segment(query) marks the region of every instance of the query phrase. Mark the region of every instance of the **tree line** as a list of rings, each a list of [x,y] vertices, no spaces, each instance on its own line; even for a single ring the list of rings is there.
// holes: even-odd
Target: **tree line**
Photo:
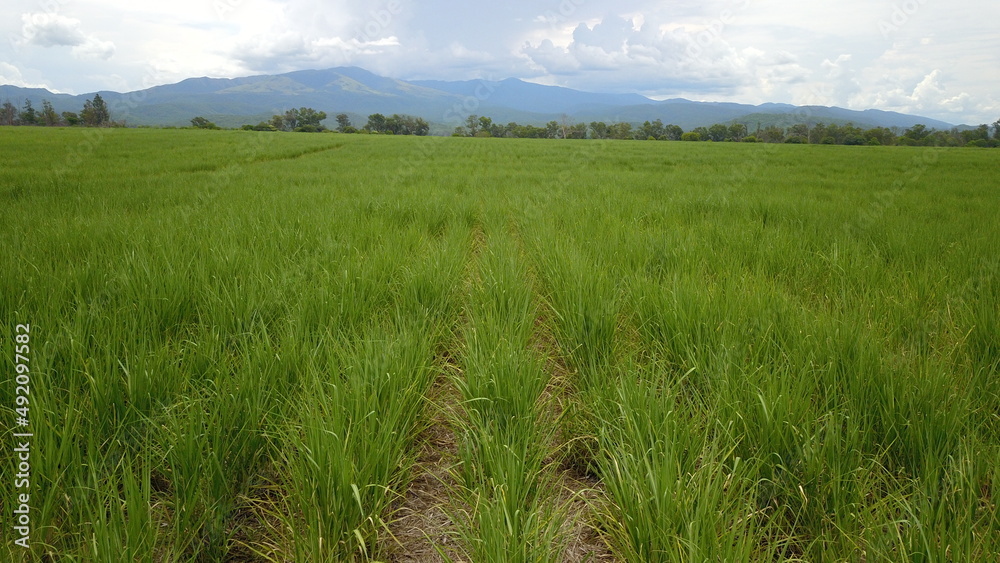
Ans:
[[[1000,118],[990,126],[984,124],[972,129],[935,130],[920,124],[904,129],[898,128],[876,127],[867,129],[850,124],[796,124],[786,128],[775,125],[763,127],[758,126],[752,131],[743,123],[717,124],[707,127],[697,127],[685,132],[679,125],[665,124],[660,120],[646,121],[638,127],[626,122],[608,123],[597,121],[588,124],[551,121],[544,126],[524,125],[513,122],[507,124],[495,123],[490,117],[469,115],[462,126],[455,128],[452,136],[526,138],[646,140],[785,143],[800,144],[879,145],[932,146],[965,146],[1000,147]]]
[[[861,145],[954,146],[1000,147],[1000,118],[991,125],[983,124],[971,129],[937,130],[918,124],[906,129],[877,127],[867,129],[850,124],[796,124],[786,128],[776,125],[758,126],[752,131],[743,123],[715,124],[708,127],[696,127],[687,132],[675,124],[665,124],[659,119],[636,126],[627,122],[607,122],[575,123],[552,121],[543,126],[512,122],[505,124],[495,122],[488,116],[468,115],[463,125],[456,127],[452,136],[518,138],[647,140]],[[30,100],[26,100],[20,109],[7,100],[0,106],[0,125],[55,126],[89,126],[94,127],[120,125],[112,121],[109,109],[100,94],[95,94],[93,98],[86,100],[80,112],[56,112],[49,100],[42,100],[42,109],[36,109]],[[364,127],[356,128],[344,112],[336,115],[337,132],[427,136],[430,132],[430,125],[424,118],[398,114],[387,116],[380,113],[370,114]],[[327,117],[327,113],[306,107],[290,109],[256,125],[244,125],[242,129],[260,131],[322,132],[330,130],[322,123]],[[191,120],[192,127],[206,129],[220,129],[216,124],[199,115]]]
[[[20,109],[8,100],[0,106],[0,125],[13,126],[84,126],[97,127],[119,125],[112,121],[109,109],[100,94],[95,94],[93,98],[85,100],[83,107],[79,113],[66,111],[58,114],[47,99],[42,99],[42,106],[40,110],[35,108],[30,100],[26,100]]]
[[[430,124],[422,118],[406,115],[394,114],[388,117],[379,113],[370,115],[366,124],[360,129],[353,126],[348,115],[342,112],[335,117],[338,124],[336,130],[341,133],[359,133],[426,136],[430,131]],[[256,125],[243,125],[242,130],[267,131],[323,132],[330,130],[320,122],[328,118],[325,112],[305,107],[292,109],[280,115],[274,115],[270,120],[261,122]],[[192,120],[192,126],[198,128],[213,129],[218,128],[215,124],[202,117],[197,117]]]
[[[395,114],[388,116],[378,113],[369,115],[366,124],[360,128],[354,127],[347,114],[342,113],[335,116],[338,123],[337,131],[343,133],[358,133],[427,136],[430,132],[430,124],[422,118],[403,114]]]

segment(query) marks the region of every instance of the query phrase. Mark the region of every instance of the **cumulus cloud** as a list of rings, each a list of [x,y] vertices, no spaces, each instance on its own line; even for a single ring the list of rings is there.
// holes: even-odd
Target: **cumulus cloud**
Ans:
[[[364,58],[383,56],[400,47],[400,41],[396,36],[381,37],[369,40],[359,37],[344,38],[336,36],[307,38],[291,31],[279,35],[257,36],[241,43],[232,51],[231,56],[249,70],[265,72],[283,72],[305,68],[357,64]]]
[[[23,44],[30,44],[47,48],[54,47],[72,47],[71,51],[74,56],[81,59],[107,60],[115,53],[115,46],[113,42],[101,40],[94,35],[84,33],[81,28],[81,22],[76,19],[63,16],[57,13],[47,12],[45,13],[28,13],[22,14],[22,28]]]
[[[647,15],[640,26],[632,19],[611,15],[592,25],[579,24],[573,33],[571,41],[564,47],[557,46],[548,40],[526,45],[520,50],[541,72],[566,76],[564,84],[580,87],[592,87],[636,89],[648,94],[697,89],[713,92],[729,91],[736,92],[743,88],[755,87],[770,90],[776,85],[801,82],[809,74],[794,54],[783,50],[770,52],[754,47],[738,47],[725,38],[725,23],[721,22],[711,25],[674,25]]]
[[[962,114],[986,104],[976,101],[968,92],[956,92],[946,86],[943,81],[943,72],[939,69],[934,69],[914,84],[908,85],[900,83],[889,85],[879,91],[860,96],[859,103],[906,113],[914,113],[928,110],[952,114]]]
[[[860,84],[854,64],[854,55],[842,53],[832,59],[827,57],[821,62],[812,82],[807,85],[805,94],[799,97],[798,102],[813,105],[834,105],[847,106],[852,98],[860,92]]]
[[[90,36],[83,44],[73,47],[71,51],[74,56],[80,59],[103,60],[110,59],[114,54],[116,50],[115,44],[110,41],[103,41]]]
[[[87,38],[80,29],[80,21],[53,13],[30,13],[22,15],[22,30],[25,40],[30,43],[45,47],[64,46],[77,46],[83,44]]]
[[[0,61],[0,84],[4,84],[27,88],[47,88],[44,84],[30,83],[25,79],[20,69],[15,66],[5,62]]]

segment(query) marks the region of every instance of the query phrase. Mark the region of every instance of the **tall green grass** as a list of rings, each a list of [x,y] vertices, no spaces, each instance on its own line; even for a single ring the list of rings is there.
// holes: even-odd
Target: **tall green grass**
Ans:
[[[562,510],[553,500],[555,492],[552,473],[545,473],[546,459],[551,453],[554,436],[554,417],[543,395],[551,375],[544,371],[540,352],[532,347],[532,335],[538,314],[527,271],[517,246],[503,222],[495,219],[486,223],[485,248],[481,250],[465,313],[466,323],[462,330],[464,348],[461,357],[462,372],[454,377],[454,385],[460,390],[464,417],[458,422],[460,466],[456,470],[460,490],[455,493],[468,508],[453,513],[462,550],[471,561],[558,561],[564,548],[561,539]]]
[[[84,131],[0,128],[6,166],[0,168],[0,254],[0,350],[10,366],[15,323],[32,323],[32,551],[5,542],[0,559],[31,560],[377,560],[383,557],[429,414],[428,390],[447,373],[458,391],[456,490],[448,510],[459,556],[478,561],[559,560],[569,549],[558,475],[567,470],[593,478],[589,521],[619,560],[992,560],[1000,556],[1000,512],[996,500],[1000,446],[1000,378],[997,190],[981,180],[996,164],[985,151],[686,143],[568,142],[137,130]],[[13,511],[14,456],[0,453],[0,511]],[[0,384],[0,416],[13,421],[13,385]]]

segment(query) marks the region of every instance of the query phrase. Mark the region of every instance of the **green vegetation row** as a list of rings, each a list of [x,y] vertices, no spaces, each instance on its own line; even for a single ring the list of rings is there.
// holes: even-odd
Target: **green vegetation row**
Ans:
[[[0,134],[8,165],[0,170],[0,250],[8,259],[0,274],[0,339],[5,365],[13,365],[15,323],[32,323],[32,550],[27,553],[4,536],[3,560],[148,560],[379,561],[408,550],[392,532],[435,410],[450,411],[457,455],[446,530],[427,530],[426,542],[473,561],[557,561],[569,550],[566,519],[594,527],[592,551],[609,550],[618,561],[765,560],[989,561],[1000,557],[1000,417],[998,192],[980,179],[996,168],[992,151],[897,147],[852,148],[728,143],[557,142],[346,135],[285,135],[240,131],[4,128]],[[0,452],[0,510],[11,515],[16,456],[7,445]],[[559,478],[566,473],[589,483],[587,512],[568,511]],[[0,417],[15,420],[12,377],[0,384]],[[433,404],[435,384],[454,388],[454,405]],[[12,444],[13,426],[4,422],[4,444]]]
[[[986,148],[1000,146],[1000,120],[989,126],[984,124],[973,129],[944,131],[931,129],[919,124],[907,129],[879,127],[865,129],[849,124],[841,125],[818,122],[798,123],[786,128],[772,124],[762,128],[758,122],[755,129],[737,120],[731,123],[697,127],[686,133],[679,125],[670,124],[664,125],[661,120],[647,121],[639,126],[626,122],[607,123],[603,122],[577,123],[550,121],[544,126],[494,123],[491,117],[468,115],[463,126],[456,127],[452,136],[563,139],[590,139],[783,143],[794,144],[939,146],[944,147],[968,146]]]
[[[865,129],[851,124],[824,123],[810,120],[808,113],[796,117],[806,121],[786,127],[775,124],[762,126],[735,120],[731,123],[697,127],[686,132],[678,125],[646,121],[640,125],[626,122],[608,123],[603,122],[577,123],[551,121],[543,126],[516,123],[500,124],[485,116],[466,115],[464,124],[454,128],[453,136],[516,138],[648,140],[787,143],[791,144],[882,145],[995,148],[1000,146],[1000,121],[965,129],[937,130],[918,124],[906,129],[881,127]],[[111,120],[110,112],[100,95],[96,94],[93,100],[87,100],[81,113],[64,112],[60,115],[55,112],[50,102],[44,99],[42,112],[36,111],[28,99],[20,111],[8,100],[0,108],[0,125],[93,126],[124,125]],[[380,113],[369,115],[366,124],[360,128],[355,127],[346,113],[336,115],[336,132],[426,136],[430,134],[431,124],[421,117],[396,114],[387,117]],[[322,122],[328,118],[326,112],[304,107],[290,109],[256,125],[244,124],[242,130],[269,131],[321,132],[330,131]],[[221,129],[215,123],[202,116],[191,118],[192,127],[202,129]],[[124,113],[128,114],[129,104],[125,102]]]
[[[100,94],[95,94],[93,98],[85,101],[82,109],[79,114],[75,112],[67,112],[57,113],[49,100],[43,100],[43,106],[41,112],[35,109],[30,100],[25,100],[23,107],[19,110],[14,104],[7,100],[0,107],[0,125],[9,126],[20,125],[31,126],[35,125],[52,126],[85,126],[98,127],[116,125],[112,122],[109,109]]]

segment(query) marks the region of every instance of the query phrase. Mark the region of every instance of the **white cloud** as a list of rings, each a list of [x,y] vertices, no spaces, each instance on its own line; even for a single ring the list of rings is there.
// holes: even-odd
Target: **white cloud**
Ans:
[[[91,34],[85,34],[81,29],[81,21],[52,12],[45,13],[28,13],[22,14],[22,44],[30,44],[47,48],[54,47],[72,47],[71,51],[74,57],[81,59],[107,60],[115,53],[115,46],[113,42],[102,40]]]
[[[306,68],[313,68],[355,64],[359,61],[368,58],[383,56],[399,48],[401,44],[399,38],[394,36],[384,37],[366,41],[356,37],[346,39],[336,36],[309,38],[290,32],[275,36],[256,36],[237,45],[232,51],[232,57],[248,70],[258,72],[284,72]]]
[[[114,43],[109,41],[102,41],[93,37],[89,37],[83,44],[73,47],[71,51],[74,56],[80,59],[101,60],[106,60],[112,57],[116,50]]]
[[[0,61],[0,84],[10,85],[27,88],[48,88],[45,84],[32,83],[26,80],[18,68],[8,63]]]
[[[930,110],[943,114],[959,115],[976,109],[977,104],[972,95],[966,92],[955,92],[943,83],[943,72],[939,69],[935,69],[911,86],[899,83],[875,93],[862,94],[856,102],[862,105],[869,104],[886,109],[907,113],[918,113]]]
[[[62,16],[55,13],[28,13],[21,16],[23,24],[22,31],[24,39],[29,43],[45,47],[64,46],[78,46],[86,42],[87,38],[80,29],[80,24],[79,20]]]
[[[681,92],[701,91],[707,93],[737,95],[742,91],[753,89],[766,94],[775,91],[783,85],[801,83],[810,73],[799,61],[797,56],[786,50],[767,50],[750,45],[742,47],[731,42],[726,30],[735,20],[728,14],[714,21],[679,24],[646,16],[642,26],[637,26],[634,21],[612,15],[593,25],[580,24],[574,32],[572,41],[565,47],[558,47],[549,41],[525,45],[521,51],[543,72],[555,75],[566,75],[561,84],[583,88],[610,90],[638,90],[648,95],[664,97]]]

